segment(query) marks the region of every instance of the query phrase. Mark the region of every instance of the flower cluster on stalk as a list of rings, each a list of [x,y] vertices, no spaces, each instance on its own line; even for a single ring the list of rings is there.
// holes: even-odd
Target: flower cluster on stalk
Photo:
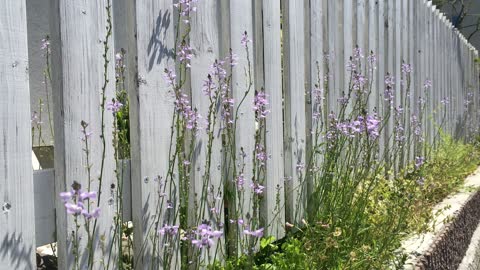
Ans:
[[[97,194],[95,191],[81,191],[81,185],[76,182],[72,186],[72,190],[67,192],[61,192],[59,195],[63,202],[67,213],[76,216],[82,215],[88,220],[93,218],[94,219],[98,218],[100,214],[100,208],[96,208],[89,212],[88,209],[88,203],[92,203],[95,198],[96,200]]]
[[[206,248],[210,248],[215,243],[215,239],[216,240],[223,236],[223,231],[218,230],[214,230],[210,225],[206,223],[202,223],[202,224],[198,226],[196,230],[194,232],[194,236],[192,240],[191,241],[192,245],[200,249]]]
[[[358,134],[362,134],[367,133],[370,138],[375,139],[379,136],[379,125],[381,121],[375,114],[371,115],[363,116],[358,116],[355,120],[348,122],[341,122],[336,124],[336,129],[342,134],[348,137],[353,138]]]

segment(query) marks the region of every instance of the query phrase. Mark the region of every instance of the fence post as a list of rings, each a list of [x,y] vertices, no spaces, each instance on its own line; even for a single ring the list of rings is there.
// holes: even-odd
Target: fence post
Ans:
[[[108,255],[113,241],[113,229],[112,224],[115,213],[115,206],[111,203],[114,193],[111,184],[115,182],[112,137],[113,113],[101,109],[101,104],[109,101],[114,97],[115,81],[113,40],[111,36],[106,40],[109,25],[107,21],[111,16],[106,13],[110,2],[89,2],[81,5],[73,2],[56,0],[52,2],[51,12],[53,92],[54,100],[55,150],[55,193],[71,190],[71,185],[75,181],[81,184],[82,190],[96,191],[98,196],[94,204],[89,204],[93,208],[100,207],[100,218],[90,221],[90,233],[94,234],[92,239],[94,248],[93,253],[84,252],[87,242],[87,234],[82,226],[76,236],[76,227],[73,216],[66,213],[63,201],[56,195],[58,256],[59,269],[73,269],[75,262],[73,239],[80,237],[78,249],[81,253],[78,263],[84,267],[93,260],[95,270],[108,265],[116,269],[116,254]],[[88,124],[86,128],[87,136],[89,156],[87,160],[86,153],[85,137],[82,131],[82,121]],[[109,51],[105,51],[104,41],[108,44]]]
[[[2,40],[0,47],[0,106],[0,203],[1,208],[0,217],[0,263],[0,269],[35,269],[35,228],[33,186],[32,158],[31,149],[30,98],[29,87],[26,6],[25,0],[12,1],[2,0],[0,4],[0,36]]]

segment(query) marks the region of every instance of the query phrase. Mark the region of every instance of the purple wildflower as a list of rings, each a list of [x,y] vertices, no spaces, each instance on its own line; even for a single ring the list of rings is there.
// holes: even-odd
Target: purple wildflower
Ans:
[[[418,157],[415,157],[415,168],[418,169],[424,164],[425,160],[425,158],[420,156],[416,156]]]
[[[220,238],[223,234],[223,232],[218,230],[213,230],[211,226],[207,224],[203,223],[202,224],[198,226],[195,232],[196,238],[191,241],[192,245],[196,246],[196,247],[201,249],[205,247],[209,248],[210,247],[214,244],[214,239],[216,238]]]
[[[316,104],[321,104],[325,98],[324,94],[324,90],[318,87],[318,85],[316,85],[312,90],[312,96]]]
[[[79,198],[82,202],[83,201],[87,199],[92,200],[96,198],[97,194],[95,191],[90,191],[92,192],[82,192],[79,194]]]
[[[269,103],[267,99],[267,96],[263,90],[255,93],[254,101],[254,105],[253,108],[258,118],[265,118],[270,112],[271,111],[266,108]]]
[[[366,119],[366,126],[368,135],[372,138],[375,139],[379,136],[379,127],[380,121],[375,114],[373,115],[368,115]]]
[[[264,146],[260,144],[257,144],[255,148],[256,155],[255,153],[256,158],[259,162],[260,167],[261,166],[265,165],[265,163],[267,159],[267,155],[265,151]]]
[[[356,62],[351,59],[353,58],[350,58],[346,65],[346,67],[347,71],[351,72],[356,71],[357,65],[356,67]]]
[[[251,38],[250,40],[247,33],[246,30],[242,35],[241,39],[241,43],[243,47],[248,48],[248,43],[252,42]]]
[[[373,52],[373,50],[367,58],[367,61],[369,65],[372,70],[376,69],[377,58],[375,54]]]
[[[233,67],[237,65],[238,63],[239,57],[231,51],[230,52],[229,57],[228,55],[225,59],[230,65],[230,67]]]
[[[238,175],[235,181],[237,185],[237,186],[239,189],[243,189],[244,184],[245,180],[244,176],[245,175],[241,174],[239,175]]]
[[[71,203],[65,203],[64,205],[68,214],[77,215],[81,213],[84,208],[82,203],[73,204]]]
[[[112,111],[112,113],[117,113],[123,106],[124,105],[117,100],[113,99],[112,100],[112,101],[107,102],[106,107],[107,110]]]
[[[250,186],[254,191],[254,193],[259,195],[262,194],[265,188],[265,187],[257,183],[251,183]]]
[[[349,101],[348,97],[347,96],[344,96],[337,98],[338,103],[342,105],[347,105]]]
[[[198,0],[179,0],[178,3],[174,4],[174,7],[178,8],[181,16],[188,17],[190,16],[190,13],[195,12],[196,12],[197,8],[195,5],[196,2],[198,2]],[[184,19],[185,23],[189,24],[189,20],[188,19]]]
[[[48,36],[47,36],[41,40],[41,44],[40,48],[41,50],[45,50],[48,54],[50,51],[50,41]]]
[[[450,103],[449,97],[444,97],[446,98],[443,98],[440,102],[444,105],[446,105]]]
[[[176,76],[175,72],[171,69],[167,69],[167,67],[164,71],[164,78],[166,82],[169,86],[175,86],[175,80]]]
[[[242,232],[246,235],[249,235],[257,238],[261,238],[262,237],[264,232],[264,228],[260,228],[260,229],[252,231],[251,231],[247,229],[246,229]]]
[[[389,74],[387,74],[384,79],[385,84],[386,86],[392,88],[395,83],[395,78]]]
[[[65,203],[69,200],[71,199],[74,194],[73,192],[60,192],[60,197],[63,201]]]
[[[404,135],[404,129],[402,125],[398,122],[395,126],[395,131],[394,129],[395,135],[395,141],[399,142],[400,143],[404,141],[406,137]]]
[[[179,49],[177,53],[177,55],[179,58],[180,63],[185,63],[186,67],[188,68],[192,67],[190,65],[190,60],[191,60],[193,56],[191,47],[189,46],[184,42],[183,41],[181,45],[179,45]]]
[[[431,88],[432,86],[433,85],[431,80],[430,79],[426,79],[423,86],[425,89]]]
[[[367,81],[366,77],[359,73],[354,72],[353,77],[353,89],[358,90],[360,90],[367,82]]]
[[[210,68],[211,72],[212,75],[218,77],[219,79],[223,79],[226,78],[227,73],[223,66],[225,62],[226,61],[220,60],[215,60],[215,61],[211,66]]]
[[[99,217],[100,215],[100,208],[96,208],[91,212],[89,214],[87,210],[83,210],[82,213],[82,215],[87,219],[95,218],[93,219],[95,219]]]
[[[179,226],[177,225],[166,225],[166,223],[163,227],[158,230],[158,233],[163,236],[164,235],[166,234],[172,236],[176,235],[178,232]]]
[[[401,65],[401,69],[402,73],[407,74],[411,73],[412,71],[413,70],[411,65],[409,64],[404,63]]]
[[[216,86],[212,79],[211,75],[209,73],[206,80],[205,79],[202,88],[203,93],[207,96],[209,97],[213,97],[213,91],[211,90],[215,89]]]
[[[362,49],[360,47],[356,46],[353,51],[353,56],[354,60],[358,61],[363,58],[364,58],[364,56],[362,52]]]

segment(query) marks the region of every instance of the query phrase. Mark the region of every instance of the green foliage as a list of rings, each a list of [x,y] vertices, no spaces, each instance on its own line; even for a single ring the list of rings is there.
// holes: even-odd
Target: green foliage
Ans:
[[[273,238],[263,238],[260,243],[260,254],[265,253],[270,254],[256,261],[256,265],[249,268],[243,268],[241,259],[224,269],[391,269],[395,269],[404,263],[407,256],[400,251],[401,242],[409,233],[429,230],[428,224],[437,213],[432,213],[432,207],[459,188],[466,176],[478,166],[480,159],[479,142],[475,145],[463,143],[443,135],[439,144],[425,164],[417,169],[412,163],[394,177],[393,173],[382,171],[374,176],[370,176],[361,187],[357,189],[356,194],[364,194],[365,187],[375,184],[368,196],[366,205],[353,204],[351,214],[333,213],[328,216],[319,217],[313,226],[306,225],[298,236],[289,235],[283,245],[276,245]],[[354,201],[361,202],[357,197]],[[331,218],[336,216],[342,219]]]

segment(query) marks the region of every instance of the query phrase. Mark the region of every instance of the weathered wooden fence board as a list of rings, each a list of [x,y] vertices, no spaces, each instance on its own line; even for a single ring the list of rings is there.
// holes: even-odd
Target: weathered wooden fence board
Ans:
[[[191,226],[196,227],[204,220],[210,220],[212,227],[216,230],[224,230],[224,215],[223,206],[224,185],[221,168],[222,158],[225,154],[222,146],[220,104],[214,103],[211,117],[209,120],[210,99],[202,89],[209,73],[212,77],[212,85],[217,83],[217,79],[212,72],[212,66],[216,60],[221,61],[220,48],[220,30],[219,26],[220,20],[217,15],[220,8],[218,1],[208,0],[198,2],[197,12],[192,15],[191,23],[190,44],[194,55],[191,61],[190,76],[190,82],[192,105],[196,107],[201,116],[211,125],[210,129],[200,131],[195,138],[196,145],[191,162],[191,185],[194,193],[192,199],[198,207],[196,217],[198,218],[189,221]],[[221,260],[225,252],[224,242],[222,238],[210,247],[211,253],[217,253],[216,259]],[[210,131],[212,136],[211,146],[209,146]],[[217,91],[218,86],[210,91]],[[211,158],[207,165],[207,157]],[[225,65],[229,66],[228,59]],[[209,204],[204,204],[206,199]],[[222,198],[221,201],[215,198]]]
[[[107,33],[107,2],[78,4],[54,0],[51,11],[52,24],[52,53],[54,106],[55,136],[55,190],[58,192],[71,190],[71,186],[74,180],[82,185],[82,190],[100,191],[98,195],[102,200],[95,200],[93,207],[100,207],[101,211],[98,219],[90,222],[96,241],[93,261],[109,263],[104,258],[103,247],[107,250],[113,242],[111,225],[116,208],[109,202],[112,180],[114,176],[114,164],[112,138],[112,113],[102,109],[101,105],[112,99],[115,87],[114,54],[112,49],[105,52],[104,44]],[[59,261],[59,269],[71,269],[74,264],[72,233],[75,229],[74,218],[63,211],[57,211],[57,234]],[[85,143],[82,139],[82,121],[87,123],[86,132],[91,134],[88,138],[89,157],[86,159]],[[56,195],[56,209],[63,209],[63,201]],[[79,250],[86,248],[87,236],[80,240]],[[79,262],[85,264],[89,256],[84,252]],[[115,266],[115,253],[111,257],[111,265]],[[107,45],[113,48],[111,35]],[[79,236],[86,236],[85,232],[79,232]],[[102,267],[97,262],[95,268]],[[86,170],[91,165],[91,171]],[[100,238],[104,239],[100,244]]]
[[[257,84],[257,89],[264,87],[270,103],[269,110],[271,111],[266,120],[266,129],[265,133],[266,147],[268,158],[266,162],[265,189],[263,197],[263,204],[260,211],[261,224],[268,227],[267,233],[279,239],[285,235],[285,197],[284,174],[284,165],[283,160],[284,154],[283,147],[277,147],[284,144],[283,129],[282,98],[281,49],[281,23],[280,19],[281,13],[279,1],[274,1],[264,0],[262,10],[263,18],[262,22],[263,30],[263,40],[253,41],[256,43],[263,43],[263,60],[264,86]]]
[[[35,269],[35,233],[34,210],[32,173],[31,158],[30,97],[28,70],[27,26],[26,15],[26,7],[25,0],[17,1],[2,0],[0,4],[2,7],[0,11],[0,37],[2,41],[0,48],[0,94],[2,98],[0,102],[0,201],[1,209],[0,222],[0,269]]]
[[[285,0],[283,5],[284,9],[283,17],[285,26],[283,31],[284,37],[284,67],[285,111],[284,115],[285,153],[285,178],[286,221],[293,224],[299,221],[303,217],[306,204],[306,197],[301,195],[306,192],[305,178],[306,174],[305,166],[306,162],[306,129],[305,106],[305,60],[303,56],[305,48],[305,38],[303,34],[304,22],[304,1],[299,1]]]
[[[178,225],[179,198],[180,194],[178,180],[169,164],[175,151],[175,141],[171,141],[174,119],[174,108],[173,103],[175,96],[170,85],[164,80],[165,68],[175,72],[174,56],[175,18],[173,7],[173,1],[164,0],[160,1],[145,0],[136,2],[135,9],[136,13],[135,26],[136,31],[137,79],[138,88],[130,90],[131,152],[132,194],[134,199],[132,205],[132,216],[134,227],[134,251],[136,259],[136,269],[162,268],[165,264],[175,269],[179,260],[179,253],[176,245],[165,246],[162,238],[158,235],[157,230],[165,225],[171,226]],[[156,241],[152,242],[152,236]]]

